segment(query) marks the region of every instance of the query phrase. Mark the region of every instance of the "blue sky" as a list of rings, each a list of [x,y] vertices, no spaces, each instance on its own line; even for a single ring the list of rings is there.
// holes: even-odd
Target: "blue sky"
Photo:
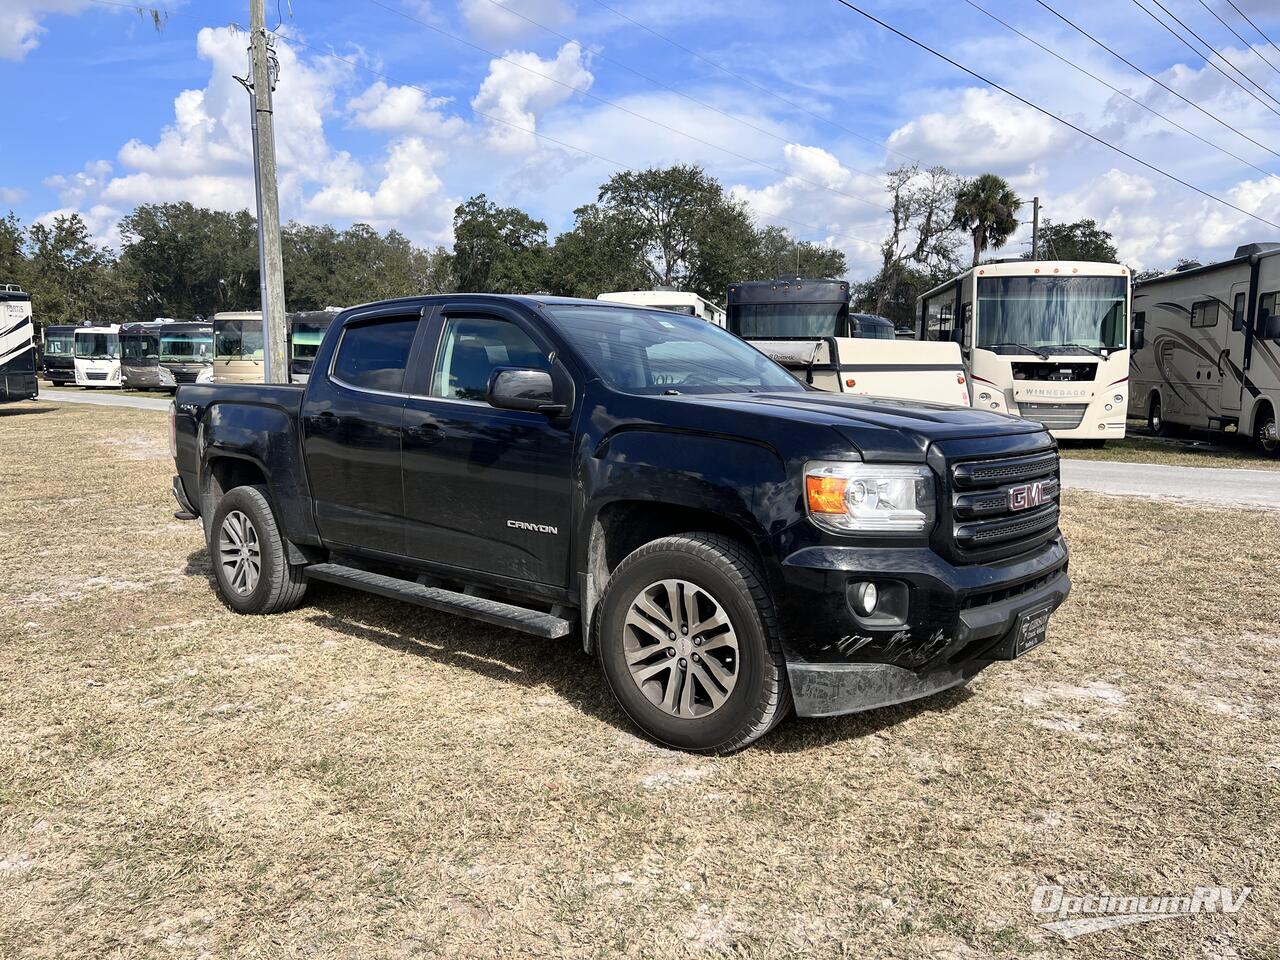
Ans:
[[[1168,266],[1180,256],[1217,257],[1244,242],[1280,238],[1274,230],[1083,139],[875,26],[832,0],[742,2],[665,0],[500,0],[283,0],[270,4],[269,26],[280,20],[282,72],[277,107],[283,215],[291,219],[397,227],[421,244],[449,243],[452,208],[474,192],[526,208],[558,233],[616,167],[699,162],[750,204],[758,219],[846,250],[854,279],[871,272],[886,225],[883,174],[908,157],[968,174],[992,170],[1007,177],[1023,197],[1041,196],[1046,216],[1063,221],[1091,215],[1114,232],[1124,258],[1136,266]],[[174,2],[160,31],[134,11],[94,0],[6,0],[0,11],[0,100],[11,139],[0,165],[0,201],[27,221],[77,209],[105,245],[118,243],[114,224],[137,203],[183,200],[232,210],[252,203],[247,99],[231,76],[245,68],[247,2]],[[1264,218],[1280,223],[1280,180],[1200,144],[1009,33],[968,3],[867,2],[880,17],[1137,156]],[[1144,69],[1262,144],[1280,144],[1280,100],[1252,99],[1159,28],[1134,2],[1051,2]],[[1280,159],[1179,102],[1072,31],[1032,0],[973,0],[1069,58],[1265,171],[1280,171]],[[1280,56],[1222,0],[1207,2],[1255,46],[1248,49],[1195,0],[1163,2],[1267,91],[1280,96]],[[1272,39],[1280,39],[1280,6],[1263,0],[1235,1]]]

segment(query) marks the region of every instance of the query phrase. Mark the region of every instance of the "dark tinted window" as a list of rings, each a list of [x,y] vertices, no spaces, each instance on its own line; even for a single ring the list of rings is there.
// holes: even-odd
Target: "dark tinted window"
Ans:
[[[1219,305],[1218,301],[1202,301],[1192,305],[1191,324],[1192,328],[1216,326],[1218,321]]]
[[[1243,330],[1245,325],[1246,303],[1246,294],[1242,292],[1236,294],[1233,305],[1232,326],[1232,331],[1239,331]]]
[[[484,402],[490,375],[496,367],[516,367],[550,370],[545,354],[527,334],[513,323],[493,318],[463,317],[446,319],[437,360],[431,392],[433,396]]]
[[[402,390],[408,357],[418,323],[418,317],[371,322],[349,327],[343,331],[333,370],[333,377],[352,387],[396,393]]]

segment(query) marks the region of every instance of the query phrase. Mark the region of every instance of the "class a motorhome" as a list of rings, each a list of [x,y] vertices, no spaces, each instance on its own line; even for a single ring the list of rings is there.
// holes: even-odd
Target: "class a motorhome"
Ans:
[[[925,293],[917,302],[916,333],[921,340],[961,344],[974,406],[1039,421],[1058,439],[1087,441],[1096,444],[1124,437],[1128,405],[1130,276],[1127,267],[1112,263],[1012,260],[981,264]]]
[[[1136,284],[1133,296],[1133,344],[1129,414],[1147,419],[1153,431],[1161,434],[1176,426],[1246,434],[1254,438],[1268,455],[1280,455],[1280,438],[1277,434],[1277,412],[1280,408],[1280,243],[1255,243],[1239,246],[1231,260],[1205,266],[1194,265]]]
[[[726,323],[726,311],[694,293],[674,290],[656,289],[657,290],[626,291],[600,294],[597,299],[603,301],[628,304],[655,309],[672,311],[694,316],[720,327],[724,327]]]
[[[216,382],[263,382],[265,369],[265,343],[261,311],[240,311],[215,314],[212,325],[213,345],[212,379]],[[288,330],[289,381],[297,383],[305,383],[311,371],[318,348],[326,330],[341,309],[335,307],[287,313]]]
[[[775,360],[804,382],[826,391],[968,407],[971,402],[959,346],[949,341],[926,343],[895,338],[893,324],[885,318],[849,312],[849,283],[840,280],[793,278],[734,283],[727,290],[727,328]]]
[[[180,383],[211,382],[213,373],[212,325],[204,320],[185,321],[159,317],[156,321],[123,325],[120,332],[122,382],[128,388],[174,390]]]
[[[76,325],[49,325],[42,328],[41,367],[45,379],[56,386],[75,383],[75,367],[74,362]]]
[[[31,296],[15,284],[0,285],[0,403],[36,398],[38,391],[35,343]]]
[[[83,387],[121,387],[120,339],[120,326],[116,324],[93,325],[87,323],[74,329],[74,364],[76,384]]]

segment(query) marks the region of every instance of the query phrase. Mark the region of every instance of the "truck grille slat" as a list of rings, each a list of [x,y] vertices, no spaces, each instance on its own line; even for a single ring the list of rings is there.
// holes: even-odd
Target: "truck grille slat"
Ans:
[[[956,561],[975,563],[1014,557],[1032,550],[1058,535],[1060,486],[1058,454],[1056,449],[1035,453],[988,457],[984,459],[952,461],[946,467],[947,493],[942,499],[949,550]]]

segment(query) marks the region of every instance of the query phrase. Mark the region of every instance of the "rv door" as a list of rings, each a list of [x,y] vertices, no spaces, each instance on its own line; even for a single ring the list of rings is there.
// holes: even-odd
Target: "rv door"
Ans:
[[[1220,403],[1224,413],[1239,413],[1242,406],[1245,349],[1249,282],[1243,281],[1233,285],[1231,289],[1231,322],[1223,337],[1223,348],[1218,358],[1220,389]]]

